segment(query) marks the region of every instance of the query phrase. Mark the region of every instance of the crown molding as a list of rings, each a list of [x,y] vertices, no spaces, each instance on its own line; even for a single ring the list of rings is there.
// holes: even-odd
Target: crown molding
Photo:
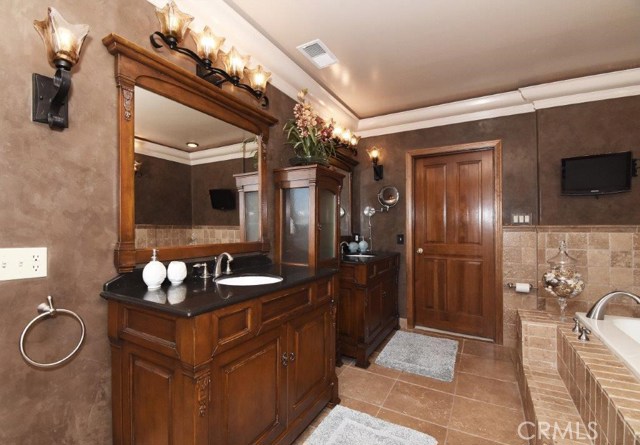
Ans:
[[[309,88],[308,100],[322,117],[333,117],[339,125],[353,129],[362,137],[368,137],[479,120],[533,112],[541,109],[630,96],[640,95],[640,69],[636,68],[525,87],[513,91],[364,119],[358,119],[353,113],[302,69],[223,0],[177,0],[179,8],[195,16],[194,27],[198,30],[208,23],[216,33],[226,37],[225,50],[234,44],[242,53],[252,54],[252,65],[261,64],[272,73],[272,85],[295,100],[300,89]],[[153,6],[162,7],[167,0],[148,0]]]
[[[191,166],[204,164],[224,161],[234,159],[251,158],[254,151],[258,149],[258,145],[255,141],[249,142],[245,146],[241,143],[193,152],[188,152],[143,140],[135,139],[135,153],[137,153],[161,159]]]

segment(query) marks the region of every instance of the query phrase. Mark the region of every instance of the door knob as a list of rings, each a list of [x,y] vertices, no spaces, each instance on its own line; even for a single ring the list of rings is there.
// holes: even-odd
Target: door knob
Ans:
[[[423,248],[418,248],[416,252],[419,254],[422,254],[423,252]]]

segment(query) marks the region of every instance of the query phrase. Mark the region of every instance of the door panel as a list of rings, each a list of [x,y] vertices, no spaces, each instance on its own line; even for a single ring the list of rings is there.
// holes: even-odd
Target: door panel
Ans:
[[[212,368],[212,380],[214,399],[210,417],[215,444],[227,445],[270,444],[286,427],[286,368],[283,367],[281,359],[284,350],[285,328],[269,331],[242,345],[221,354],[215,358]]]
[[[288,345],[288,390],[289,418],[294,418],[314,403],[326,388],[330,377],[330,357],[334,353],[330,343],[334,338],[331,331],[332,325],[330,311],[326,305],[306,315],[299,318],[289,324]]]
[[[495,339],[495,225],[494,202],[495,198],[493,150],[486,149],[416,158],[414,162],[413,202],[414,206],[414,275],[413,292],[416,323],[424,326]]]

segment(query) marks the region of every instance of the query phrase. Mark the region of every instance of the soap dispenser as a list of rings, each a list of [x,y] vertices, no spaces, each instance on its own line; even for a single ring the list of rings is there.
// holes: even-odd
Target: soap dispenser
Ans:
[[[147,285],[149,290],[159,289],[166,277],[166,269],[164,265],[159,261],[157,261],[157,249],[153,249],[151,260],[148,264],[144,267],[142,276],[144,281]]]

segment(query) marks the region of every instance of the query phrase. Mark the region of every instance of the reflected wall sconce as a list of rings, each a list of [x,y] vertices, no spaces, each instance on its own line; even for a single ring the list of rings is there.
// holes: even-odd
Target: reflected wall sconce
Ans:
[[[56,72],[53,78],[34,73],[32,77],[32,118],[33,122],[47,123],[51,129],[63,129],[68,127],[68,95],[71,85],[71,77],[70,70],[78,61],[80,52],[84,41],[89,31],[88,25],[81,24],[75,25],[66,21],[56,9],[49,6],[47,16],[43,21],[34,20],[34,26],[36,30],[43,39],[49,62],[57,68]]]
[[[165,45],[171,50],[187,56],[196,62],[196,75],[221,88],[224,83],[229,83],[248,92],[260,102],[263,108],[268,107],[268,99],[265,94],[267,84],[272,74],[266,71],[259,65],[252,69],[246,68],[250,57],[242,55],[233,47],[226,54],[220,49],[226,38],[216,36],[209,27],[205,26],[202,32],[198,33],[190,30],[189,26],[194,17],[180,11],[174,2],[170,1],[162,9],[156,9],[156,13],[162,29],[151,34],[150,41],[153,47],[158,49]],[[178,45],[184,38],[189,31],[196,45],[196,52]],[[248,83],[241,82],[246,76],[248,79]],[[213,66],[216,61],[218,66]]]
[[[380,153],[383,149],[378,147],[374,146],[367,150],[367,152],[372,162],[373,168],[374,180],[377,181],[383,179],[383,166],[379,162]]]

